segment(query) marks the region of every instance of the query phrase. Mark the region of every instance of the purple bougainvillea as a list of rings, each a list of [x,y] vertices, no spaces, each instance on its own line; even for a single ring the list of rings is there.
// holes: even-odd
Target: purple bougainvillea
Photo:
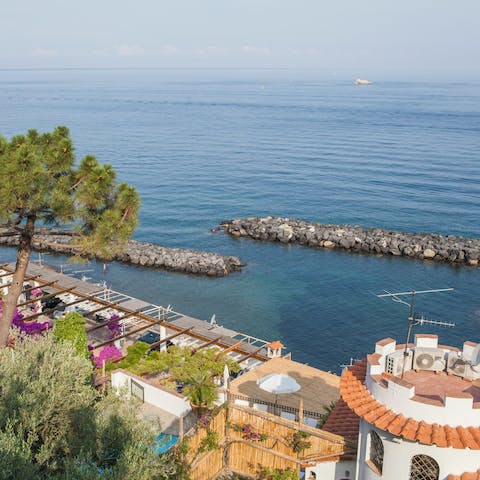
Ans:
[[[36,288],[31,291],[31,295],[32,297],[36,297],[42,294],[42,290],[38,288]]]
[[[35,321],[28,322],[28,317],[24,317],[24,315],[19,312],[18,309],[15,309],[14,317],[12,323],[16,327],[23,333],[30,335],[36,335],[41,334],[45,331],[51,328],[51,324],[47,321],[42,323]],[[0,302],[0,315],[2,310],[2,302]]]
[[[123,355],[121,351],[117,347],[113,345],[107,345],[100,350],[98,356],[93,356],[93,360],[97,368],[101,368],[104,360],[106,364],[109,361],[114,361],[120,359]]]
[[[118,321],[108,324],[107,327],[110,331],[109,338],[111,339],[121,335],[122,331],[122,327],[121,323]],[[115,320],[120,318],[118,315],[114,314],[109,319],[109,321]]]

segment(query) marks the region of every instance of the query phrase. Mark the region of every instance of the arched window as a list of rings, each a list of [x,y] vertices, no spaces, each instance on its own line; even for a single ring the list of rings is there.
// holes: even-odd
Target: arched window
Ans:
[[[411,463],[410,476],[410,480],[438,480],[439,476],[439,466],[437,462],[432,458],[426,455],[417,455],[412,458]]]
[[[373,429],[370,433],[370,459],[371,463],[375,466],[380,475],[382,472],[383,467],[384,449],[383,444],[381,439],[377,433]]]

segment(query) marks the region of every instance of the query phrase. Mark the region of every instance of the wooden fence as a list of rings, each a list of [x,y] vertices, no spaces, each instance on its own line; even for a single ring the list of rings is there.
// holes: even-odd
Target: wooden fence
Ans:
[[[257,477],[262,468],[292,469],[298,472],[302,466],[314,464],[326,458],[356,451],[356,445],[342,437],[267,413],[236,405],[231,403],[227,408],[223,408],[214,414],[207,426],[198,425],[185,436],[189,446],[187,457],[192,467],[192,480],[213,480],[221,473],[228,470],[246,476]],[[292,443],[299,431],[304,432],[309,436],[300,440],[310,443],[308,448],[299,450],[292,447]],[[217,439],[216,448],[202,450],[209,436]]]

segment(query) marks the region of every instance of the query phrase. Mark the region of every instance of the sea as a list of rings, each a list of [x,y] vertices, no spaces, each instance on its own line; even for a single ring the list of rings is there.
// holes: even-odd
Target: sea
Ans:
[[[219,324],[262,339],[281,341],[295,360],[338,373],[342,366],[373,351],[375,341],[390,336],[404,343],[409,306],[377,296],[385,292],[454,288],[449,292],[416,295],[415,314],[434,321],[454,323],[454,328],[430,324],[413,328],[415,332],[438,334],[442,343],[461,347],[465,340],[480,341],[480,269],[385,256],[373,256],[232,238],[221,232],[211,232],[221,221],[237,217],[274,215],[328,223],[361,225],[412,232],[432,232],[473,237],[480,237],[480,82],[426,81],[383,79],[370,86],[355,86],[351,77],[310,70],[258,70],[79,69],[73,70],[0,70],[0,134],[8,138],[32,128],[46,132],[61,124],[69,127],[78,159],[88,153],[115,167],[119,181],[127,181],[137,188],[143,201],[135,239],[173,247],[191,248],[239,256],[245,265],[242,271],[223,278],[207,278],[111,263],[103,274],[101,264],[71,265],[66,258],[44,254],[43,260],[75,275],[106,282],[115,290],[208,321],[214,313]],[[0,263],[14,259],[15,250],[1,248]]]

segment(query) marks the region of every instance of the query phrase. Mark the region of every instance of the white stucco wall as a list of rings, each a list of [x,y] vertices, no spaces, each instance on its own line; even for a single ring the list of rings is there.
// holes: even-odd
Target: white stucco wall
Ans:
[[[476,427],[480,426],[480,408],[473,408],[473,398],[459,398],[447,397],[444,406],[439,406],[423,403],[412,399],[415,393],[414,388],[401,385],[392,380],[388,381],[388,388],[383,387],[367,376],[366,383],[367,387],[376,400],[390,409],[398,413],[402,413],[406,417],[410,417],[418,421],[423,421],[430,423],[447,424],[453,426]]]
[[[113,371],[111,376],[112,380],[112,387],[118,390],[123,387],[127,387],[127,394],[131,395],[131,382],[132,378],[138,384],[142,386],[144,390],[144,402],[152,405],[168,412],[178,417],[183,417],[191,411],[190,403],[186,398],[174,392],[171,392],[166,389],[162,389],[147,382],[140,377],[128,373],[122,370]]]
[[[311,480],[310,472],[314,472],[316,475],[316,480],[342,480],[346,479],[351,480],[355,479],[355,461],[341,461],[339,462],[322,462],[313,467],[306,468],[305,473],[305,480]]]
[[[427,455],[433,458],[438,464],[440,468],[439,480],[445,480],[449,474],[459,475],[465,472],[473,472],[480,469],[480,451],[446,448],[440,448],[434,445],[427,445],[406,441],[393,436],[389,433],[378,429],[361,419],[359,442],[357,457],[357,480],[409,480],[411,459],[416,455]],[[382,440],[384,447],[383,471],[381,476],[374,472],[366,463],[370,455],[370,437],[368,433],[372,430],[376,431]]]

